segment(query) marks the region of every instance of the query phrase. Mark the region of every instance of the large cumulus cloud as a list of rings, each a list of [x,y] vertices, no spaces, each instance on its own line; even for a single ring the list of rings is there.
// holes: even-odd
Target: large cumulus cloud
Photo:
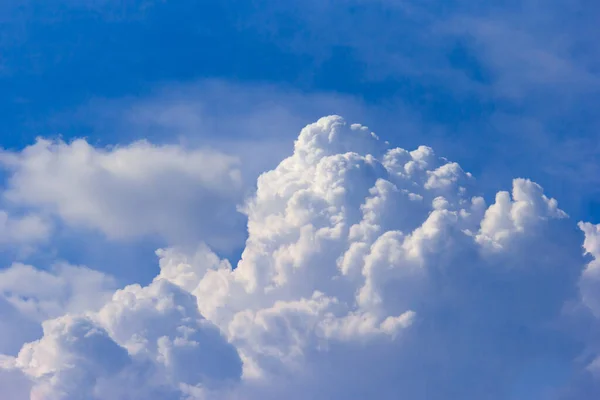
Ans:
[[[347,124],[341,117],[327,117],[301,130],[292,155],[258,178],[256,193],[242,207],[248,218],[248,240],[235,269],[202,244],[193,255],[176,246],[158,251],[160,273],[149,286],[132,285],[118,291],[98,311],[74,312],[43,322],[43,338],[24,345],[17,357],[4,357],[1,384],[9,373],[28,383],[32,399],[118,398],[313,399],[351,398],[408,399],[502,399],[551,398],[571,383],[568,373],[540,385],[529,378],[548,373],[547,365],[557,365],[570,371],[582,349],[563,326],[566,301],[580,302],[579,282],[595,276],[581,251],[581,236],[554,199],[547,197],[540,186],[526,179],[514,179],[511,192],[500,191],[489,205],[478,192],[476,180],[457,164],[436,156],[428,146],[411,151],[390,147],[364,126]],[[586,251],[597,254],[597,228],[584,224]],[[583,285],[582,306],[596,302]]]

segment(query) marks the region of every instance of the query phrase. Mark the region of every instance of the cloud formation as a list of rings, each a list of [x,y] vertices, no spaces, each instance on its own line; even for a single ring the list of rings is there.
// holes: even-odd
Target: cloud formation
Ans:
[[[135,142],[127,146],[102,149],[94,147],[82,138],[69,143],[39,139],[36,143],[17,153],[4,152],[1,159],[3,166],[9,170],[8,187],[4,194],[5,199],[14,205],[31,207],[57,217],[69,226],[99,230],[112,239],[127,239],[156,234],[170,243],[203,240],[219,249],[239,245],[244,235],[231,235],[232,228],[243,220],[228,211],[240,200],[241,180],[237,159],[214,151],[188,150],[176,145],[156,146],[144,141]],[[32,218],[11,224],[13,236],[41,230]]]
[[[41,322],[47,319],[58,317],[66,313],[80,313],[99,309],[110,298],[116,287],[116,281],[111,277],[100,272],[79,266],[74,266],[63,263],[54,265],[50,271],[38,270],[34,266],[16,263],[0,272],[0,296],[10,303],[24,315],[33,320]]]
[[[499,192],[489,206],[478,193],[476,179],[457,164],[435,155],[432,149],[422,146],[412,151],[390,147],[365,127],[332,115],[304,128],[295,143],[293,154],[258,179],[256,192],[243,207],[248,219],[248,240],[235,269],[202,244],[193,255],[177,247],[158,250],[160,273],[148,286],[132,285],[118,291],[97,310],[67,310],[65,315],[44,321],[42,339],[25,344],[16,357],[3,357],[0,384],[15,376],[28,384],[17,390],[30,391],[32,399],[265,399],[398,398],[398,394],[410,399],[487,399],[550,398],[570,383],[568,373],[541,385],[528,378],[550,373],[539,365],[559,365],[571,368],[579,350],[573,348],[571,336],[560,327],[566,301],[579,301],[579,283],[596,264],[587,265],[581,250],[581,238],[555,200],[546,196],[540,186],[526,179],[514,179],[511,192]],[[597,227],[583,224],[586,250],[597,256]],[[530,380],[526,393],[519,383]]]
[[[32,214],[21,216],[14,215],[4,210],[0,210],[0,244],[4,245],[9,244],[34,244],[46,240],[51,232],[50,224],[45,219],[38,215]]]

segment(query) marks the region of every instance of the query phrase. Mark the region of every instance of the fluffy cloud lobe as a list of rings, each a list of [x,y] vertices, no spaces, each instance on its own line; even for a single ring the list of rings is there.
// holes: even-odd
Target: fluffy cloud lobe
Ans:
[[[17,356],[2,359],[4,374],[14,374],[32,386],[26,389],[34,399],[183,399],[298,399],[367,398],[390,399],[513,399],[524,395],[518,382],[545,371],[536,369],[540,362],[569,364],[574,355],[565,333],[558,328],[565,301],[578,298],[578,287],[585,264],[578,235],[554,200],[545,196],[540,186],[526,179],[514,179],[511,192],[499,192],[490,206],[478,195],[474,178],[457,164],[436,156],[428,146],[411,151],[387,146],[364,126],[347,123],[339,117],[327,117],[301,130],[292,155],[258,178],[256,194],[243,207],[248,219],[248,240],[235,269],[202,244],[194,255],[174,247],[158,251],[161,273],[147,286],[132,285],[118,291],[98,311],[74,312],[43,322],[43,338],[24,345]],[[529,395],[541,397],[558,389],[551,386],[527,386]],[[591,226],[585,225],[587,251],[598,251]]]
[[[219,249],[238,245],[243,235],[233,236],[231,232],[242,221],[236,215],[228,212],[240,199],[241,181],[236,158],[217,152],[200,150],[188,150],[176,145],[156,146],[142,140],[123,147],[97,149],[81,138],[70,143],[40,139],[35,144],[18,153],[2,153],[0,160],[10,173],[5,198],[12,204],[32,207],[44,214],[54,215],[69,226],[97,229],[113,239],[127,239],[156,234],[171,243],[202,239]],[[40,223],[31,218],[12,222],[0,215],[0,222],[8,227],[13,236],[40,234]]]

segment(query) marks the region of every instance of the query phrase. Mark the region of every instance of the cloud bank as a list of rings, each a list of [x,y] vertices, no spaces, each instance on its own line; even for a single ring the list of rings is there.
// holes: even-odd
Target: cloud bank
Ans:
[[[189,150],[177,145],[156,146],[144,141],[135,142],[127,146],[97,149],[81,138],[70,143],[41,139],[18,153],[2,152],[0,160],[9,173],[8,187],[4,194],[5,200],[14,206],[33,207],[46,215],[54,216],[70,227],[95,229],[116,240],[130,239],[153,235],[159,236],[170,244],[202,240],[219,249],[234,247],[243,242],[243,235],[232,234],[243,219],[229,212],[241,198],[241,178],[237,159],[219,152],[204,150]],[[14,237],[38,236],[46,232],[36,218],[30,217],[15,221],[4,218],[8,234]]]
[[[555,200],[546,196],[539,185],[526,179],[514,179],[511,191],[499,192],[490,205],[479,195],[476,179],[457,164],[436,155],[431,148],[422,146],[412,151],[390,147],[367,128],[332,115],[302,129],[292,155],[258,178],[256,192],[242,207],[248,219],[248,239],[236,268],[202,244],[193,255],[176,246],[157,251],[161,271],[149,285],[130,285],[83,309],[62,300],[63,316],[48,311],[41,339],[24,344],[17,355],[1,357],[0,386],[11,398],[52,399],[320,399],[344,398],[471,399],[567,398],[565,393],[576,393],[579,381],[593,382],[594,361],[579,368],[578,356],[595,350],[593,341],[583,343],[564,327],[567,302],[578,304],[579,316],[597,324],[597,262],[585,257],[581,245],[582,237]],[[127,199],[138,189],[152,201],[186,177],[187,164],[164,163],[167,173],[149,166],[134,147],[99,154],[83,141],[68,145],[39,142],[16,162],[20,178],[14,180],[8,198],[53,207],[66,221],[85,222],[110,233],[127,209],[106,208],[106,197],[95,198],[86,190],[84,176],[103,182],[107,192]],[[65,199],[49,184],[35,193],[26,190],[54,177],[43,173],[49,166],[75,175],[75,199]],[[70,287],[69,269],[42,274],[19,264],[5,273],[56,282],[55,287]],[[10,292],[29,296],[31,304],[44,304],[45,293],[27,292],[19,279],[11,279],[2,289],[10,302]],[[585,251],[598,258],[599,226],[579,224],[585,235]],[[94,275],[86,292],[104,293],[109,277]],[[120,156],[135,160],[129,169],[119,164]],[[206,229],[219,222],[211,218],[203,223]],[[577,398],[593,398],[593,391],[587,390]],[[166,220],[180,213],[163,215]]]

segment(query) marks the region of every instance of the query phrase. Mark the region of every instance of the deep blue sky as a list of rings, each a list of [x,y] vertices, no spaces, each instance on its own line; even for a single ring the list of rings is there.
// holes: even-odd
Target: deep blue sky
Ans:
[[[497,2],[429,1],[425,2],[371,1],[167,1],[88,1],[53,0],[45,2],[4,2],[0,7],[0,144],[6,148],[20,148],[32,142],[36,136],[86,136],[100,143],[120,143],[144,136],[147,132],[116,129],[112,122],[66,117],[84,108],[89,113],[95,101],[140,101],[156,97],[157,88],[191,85],[199,81],[217,78],[232,84],[276,87],[280,93],[344,95],[359,102],[367,110],[360,116],[383,137],[404,148],[421,143],[433,145],[438,154],[453,158],[495,190],[508,186],[511,176],[533,177],[577,219],[598,220],[597,204],[598,128],[600,124],[594,105],[598,99],[600,58],[594,45],[595,17],[599,6],[593,1]],[[408,115],[419,123],[419,132],[398,137],[397,120]],[[313,117],[303,113],[296,124],[288,128],[292,133]],[[345,108],[334,105],[312,113],[344,112]],[[240,130],[227,139],[234,139],[247,133]],[[168,134],[152,140],[171,140]]]

